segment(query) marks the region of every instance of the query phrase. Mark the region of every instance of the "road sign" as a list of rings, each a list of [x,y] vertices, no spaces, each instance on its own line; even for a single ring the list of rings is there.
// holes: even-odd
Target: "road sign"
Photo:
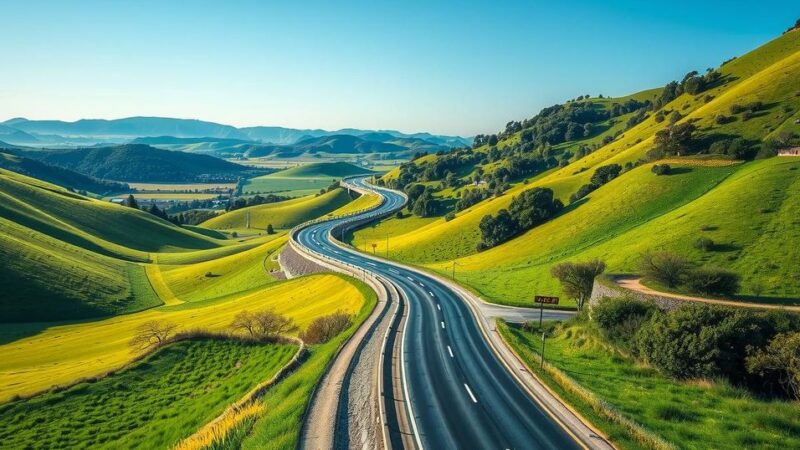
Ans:
[[[549,296],[544,296],[536,295],[534,299],[534,303],[547,304],[558,304],[559,302],[559,297]]]
[[[536,295],[534,298],[534,303],[540,304],[540,314],[539,329],[542,330],[543,318],[543,304],[559,304],[559,297],[551,296],[544,296]]]

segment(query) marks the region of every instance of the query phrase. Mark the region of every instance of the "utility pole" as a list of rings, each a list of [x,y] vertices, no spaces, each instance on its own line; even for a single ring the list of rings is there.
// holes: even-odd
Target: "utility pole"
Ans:
[[[543,369],[543,367],[545,359],[545,345],[546,335],[544,331],[542,331],[542,341],[541,356],[540,369]]]
[[[377,243],[372,243],[373,253],[375,256],[376,254]]]

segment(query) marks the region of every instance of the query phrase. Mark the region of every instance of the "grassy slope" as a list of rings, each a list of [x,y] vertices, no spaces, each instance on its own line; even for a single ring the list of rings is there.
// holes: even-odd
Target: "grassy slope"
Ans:
[[[547,340],[546,360],[622,414],[640,424],[646,429],[668,441],[687,449],[720,448],[795,448],[800,445],[800,420],[796,413],[797,403],[759,400],[742,391],[720,383],[701,381],[679,382],[661,375],[654,369],[639,364],[608,346],[585,324],[577,324],[558,330],[554,338]],[[615,443],[624,449],[643,447],[620,427],[598,416],[578,397],[562,389],[548,374],[539,371],[540,334],[501,324],[498,328],[506,341],[522,356],[529,368],[551,385],[568,401],[610,436]]]
[[[265,413],[260,417],[243,443],[242,449],[290,449],[297,448],[303,416],[311,397],[311,393],[338,350],[368,316],[377,303],[377,298],[372,290],[364,284],[359,283],[359,290],[365,300],[354,320],[350,328],[327,343],[309,347],[309,355],[301,367],[290,375],[261,399]]]
[[[278,268],[278,264],[270,259],[274,253],[285,244],[286,240],[285,238],[272,240],[253,248],[230,255],[192,264],[176,265],[153,265],[151,271],[151,280],[156,279],[161,283],[153,282],[154,286],[161,286],[160,291],[169,294],[185,302],[194,302],[214,299],[266,286],[277,280],[265,273],[269,270]]]
[[[59,384],[65,384],[82,377],[93,376],[121,366],[133,356],[128,344],[137,326],[149,320],[166,320],[179,324],[180,329],[222,330],[228,327],[233,318],[239,311],[272,308],[279,313],[291,316],[302,329],[316,317],[340,310],[351,313],[359,311],[365,300],[363,293],[355,282],[337,275],[314,275],[272,284],[254,292],[212,302],[188,303],[173,307],[166,306],[141,312],[89,323],[67,323],[44,327],[40,324],[5,324],[0,327],[0,355],[0,402],[6,401],[15,394],[28,395]]]
[[[652,116],[609,144],[564,168],[546,173],[527,184],[518,184],[503,196],[485,201],[457,214],[454,220],[435,219],[420,227],[400,225],[399,234],[393,233],[389,243],[392,257],[420,264],[427,264],[440,271],[447,270],[455,259],[463,268],[466,283],[496,301],[508,303],[522,303],[532,287],[558,293],[558,289],[546,274],[550,264],[564,257],[599,256],[621,264],[611,264],[612,270],[631,269],[631,249],[626,253],[608,245],[595,251],[575,252],[574,248],[593,245],[589,235],[581,235],[567,241],[552,238],[541,230],[533,230],[490,252],[475,254],[475,247],[479,240],[478,224],[483,216],[507,207],[514,194],[535,186],[551,187],[564,200],[581,185],[586,183],[597,166],[613,163],[623,164],[641,158],[652,145],[653,134],[667,125],[668,121],[657,123]],[[733,134],[755,139],[785,128],[800,109],[800,79],[795,75],[800,68],[800,33],[789,33],[722,67],[721,71],[729,82],[695,97],[684,94],[663,109],[667,112],[677,110],[688,117],[682,120],[697,120],[703,134]],[[579,228],[588,217],[594,224],[607,220],[622,226],[629,221],[627,216],[649,210],[652,219],[680,205],[669,199],[659,199],[645,188],[638,194],[645,197],[642,201],[635,199],[630,204],[636,211],[628,209],[621,203],[611,210],[605,208],[615,204],[613,196],[630,203],[630,185],[636,185],[637,171],[632,171],[593,195],[583,204],[554,221],[563,229]],[[723,125],[711,124],[717,114],[729,115],[730,104],[750,101],[757,98],[772,106],[767,112],[746,122],[739,120]],[[764,240],[737,243],[756,259],[769,257],[772,248]],[[719,192],[720,202],[740,211],[761,209],[758,200],[731,206],[731,193]],[[733,266],[747,278],[773,282],[780,277],[775,275],[765,277],[756,270],[748,270],[746,265],[734,261]],[[774,294],[799,296],[800,288],[789,278],[782,278],[783,282],[774,288]],[[683,189],[703,193],[703,180],[694,178],[690,173],[687,178],[696,180],[700,184],[689,186],[673,186],[667,196],[689,195]],[[397,219],[390,219],[382,226],[356,234],[355,244],[362,244],[367,234],[383,235]],[[714,255],[702,258],[719,265],[730,266],[727,255]],[[672,245],[686,248],[695,238],[685,231],[682,236],[689,241]],[[696,232],[704,223],[685,224],[684,230]],[[787,200],[782,218],[792,212],[792,200]],[[770,181],[756,176],[750,183],[769,185]],[[708,205],[716,202],[717,190],[709,192]],[[649,228],[649,233],[671,230],[662,223],[660,228]],[[791,271],[792,258],[784,257],[785,269]],[[740,218],[749,225],[755,218],[751,215]],[[653,237],[637,236],[638,245]],[[557,236],[563,236],[563,232],[544,225]],[[743,171],[762,163],[740,166]],[[601,216],[616,214],[620,217],[595,217],[588,212]],[[716,172],[729,172],[736,168],[723,168]],[[509,284],[524,285],[513,289],[506,288]],[[693,172],[700,173],[710,169],[696,168]],[[787,225],[785,218],[774,225]],[[627,244],[626,237],[619,240],[620,244]],[[491,272],[485,269],[490,265],[484,261],[491,261]],[[607,192],[615,185],[618,192]],[[705,103],[706,94],[714,98]],[[784,105],[793,112],[784,112]]]
[[[232,211],[210,219],[202,223],[203,227],[219,230],[245,228],[248,213],[250,215],[250,223],[252,228],[265,229],[269,223],[277,229],[287,229],[303,222],[329,213],[349,202],[350,198],[344,189],[335,189],[324,194],[316,196],[311,196],[275,203],[253,206]]]
[[[58,393],[49,393],[27,401],[0,406],[0,419],[5,425],[0,432],[0,440],[9,448],[37,447],[46,448],[60,448],[84,446],[95,448],[168,448],[222,412],[228,404],[236,400],[258,383],[268,379],[291,359],[296,347],[288,345],[250,345],[232,341],[185,341],[168,346],[126,370],[94,383],[84,383]]]
[[[317,163],[297,166],[266,176],[273,178],[340,178],[348,176],[369,173],[369,170],[346,162],[334,162],[330,163]]]

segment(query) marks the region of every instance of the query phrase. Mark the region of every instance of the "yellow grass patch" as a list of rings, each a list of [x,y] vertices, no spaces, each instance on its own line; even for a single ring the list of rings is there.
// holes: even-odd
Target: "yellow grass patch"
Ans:
[[[301,330],[315,318],[339,310],[353,314],[360,310],[365,298],[355,285],[337,275],[312,275],[274,284],[256,292],[231,300],[190,308],[185,305],[177,307],[164,307],[98,321],[52,326],[34,335],[0,346],[0,402],[8,401],[14,394],[29,395],[56,385],[68,384],[80,378],[95,376],[122,366],[134,356],[128,344],[138,326],[149,320],[165,320],[178,324],[181,330],[198,328],[213,331],[225,330],[236,314],[243,310],[255,310],[271,308],[294,319]],[[3,325],[8,328],[15,325]]]

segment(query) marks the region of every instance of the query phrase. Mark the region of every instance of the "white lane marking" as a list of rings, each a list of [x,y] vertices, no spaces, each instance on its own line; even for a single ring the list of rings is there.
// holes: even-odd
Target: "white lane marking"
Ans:
[[[397,270],[393,269],[390,268],[389,271],[395,274],[399,274],[399,272]]]
[[[439,311],[440,310],[441,312],[441,308],[440,304],[437,303],[437,307]]]
[[[426,286],[421,282],[419,282],[419,285],[424,288]]]
[[[366,263],[372,266],[376,266],[376,264],[369,262]]]
[[[465,382],[464,385],[464,386],[467,392],[474,403],[477,403],[477,400],[473,394],[469,387]]]
[[[433,293],[429,291],[430,296],[433,297],[434,297],[434,294]]]
[[[413,282],[414,281],[413,278],[412,278],[408,276],[406,278],[411,281]]]
[[[451,358],[454,358],[454,355],[450,346],[447,346],[448,351]]]
[[[441,326],[444,330],[445,326],[445,324],[442,320],[441,322]]]

